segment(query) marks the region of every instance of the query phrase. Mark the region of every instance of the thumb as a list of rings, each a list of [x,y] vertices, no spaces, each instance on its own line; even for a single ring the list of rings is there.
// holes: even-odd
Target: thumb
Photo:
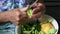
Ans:
[[[21,9],[20,11],[27,12],[28,8],[29,10],[29,5],[27,5],[27,6]]]

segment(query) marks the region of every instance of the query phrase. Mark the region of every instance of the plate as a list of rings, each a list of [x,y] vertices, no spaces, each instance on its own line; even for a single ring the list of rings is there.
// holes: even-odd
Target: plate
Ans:
[[[59,29],[58,22],[56,21],[57,20],[52,17],[48,15],[44,15],[40,18],[38,19],[42,22],[48,21],[47,20],[52,23],[56,30],[57,30],[55,34],[57,34]],[[17,31],[19,26],[16,26],[15,31],[16,34],[18,34]]]

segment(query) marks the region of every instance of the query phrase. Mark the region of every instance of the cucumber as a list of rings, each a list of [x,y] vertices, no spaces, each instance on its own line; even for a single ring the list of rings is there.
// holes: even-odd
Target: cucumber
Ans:
[[[28,9],[27,14],[29,16],[33,15],[32,14],[32,9]]]

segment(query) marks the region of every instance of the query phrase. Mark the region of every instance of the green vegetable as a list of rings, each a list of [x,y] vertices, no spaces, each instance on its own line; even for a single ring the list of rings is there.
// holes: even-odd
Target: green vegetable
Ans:
[[[39,34],[44,34],[44,32],[42,31],[40,31]]]
[[[23,34],[30,34],[31,31],[23,31]]]
[[[35,34],[34,30],[33,32],[32,30],[32,34]]]
[[[55,34],[56,30],[55,28],[51,28],[47,33],[48,34]]]
[[[28,9],[27,13],[29,17],[30,16],[32,15],[32,9]]]
[[[39,34],[40,33],[36,30],[35,29],[35,34]]]
[[[22,24],[21,28],[22,32],[21,30],[22,34],[39,34],[40,30],[40,24],[36,22],[36,23],[33,21],[31,21],[35,23],[32,23]],[[29,20],[29,22],[30,22],[30,21]]]

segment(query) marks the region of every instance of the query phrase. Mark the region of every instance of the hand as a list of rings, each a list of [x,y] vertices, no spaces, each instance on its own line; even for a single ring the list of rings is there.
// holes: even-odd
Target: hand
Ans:
[[[28,6],[27,7],[20,9],[19,8],[17,9],[11,10],[11,11],[10,15],[9,20],[15,24],[18,25],[23,22],[26,22],[27,20],[27,16],[28,18],[27,14]]]
[[[33,18],[40,18],[45,12],[45,6],[41,3],[37,3],[32,7],[33,11],[32,16],[30,16],[31,20]]]

